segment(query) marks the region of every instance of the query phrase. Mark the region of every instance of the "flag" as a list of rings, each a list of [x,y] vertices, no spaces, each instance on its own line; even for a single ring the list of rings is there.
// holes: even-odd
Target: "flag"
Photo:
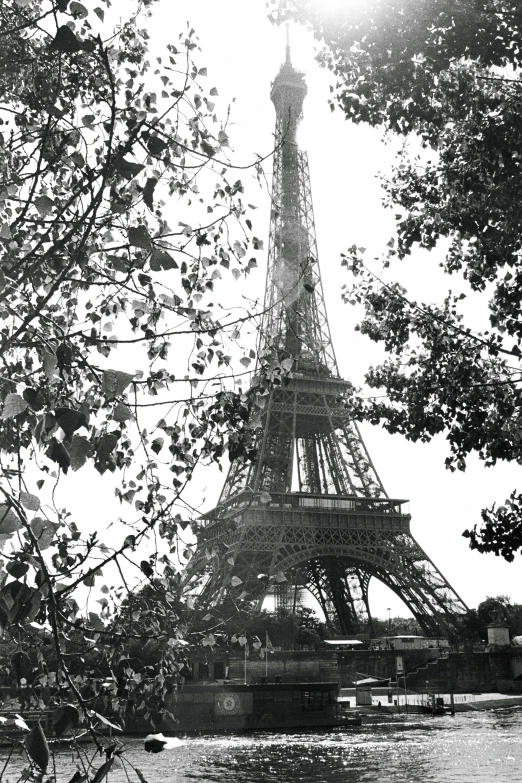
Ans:
[[[267,652],[274,653],[274,649],[272,644],[269,638],[267,632],[266,635],[266,643],[265,645]]]

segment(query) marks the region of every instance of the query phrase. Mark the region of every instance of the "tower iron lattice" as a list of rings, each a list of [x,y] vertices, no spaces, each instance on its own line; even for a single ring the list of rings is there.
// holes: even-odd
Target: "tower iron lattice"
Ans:
[[[271,391],[261,412],[257,436],[257,455],[253,463],[237,458],[231,465],[217,506],[200,520],[196,550],[184,574],[185,584],[199,583],[198,603],[208,606],[222,603],[229,597],[246,596],[260,608],[269,589],[275,595],[277,607],[295,608],[297,594],[306,587],[320,604],[328,622],[343,633],[355,633],[364,621],[371,623],[368,587],[372,576],[386,585],[402,599],[427,634],[442,634],[454,627],[456,618],[466,612],[466,606],[413,537],[410,530],[410,515],[403,510],[404,500],[389,498],[374,466],[355,422],[350,417],[345,400],[352,385],[340,377],[331,339],[320,276],[307,155],[297,147],[296,134],[306,90],[304,76],[293,67],[288,46],[286,60],[273,83],[271,93],[276,112],[276,134],[267,278],[259,351],[273,351],[293,361],[289,382]]]

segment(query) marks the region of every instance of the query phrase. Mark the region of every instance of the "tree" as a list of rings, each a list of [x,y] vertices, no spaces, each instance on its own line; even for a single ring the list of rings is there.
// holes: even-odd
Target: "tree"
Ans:
[[[521,215],[518,205],[522,196],[521,163],[522,159],[521,110],[522,18],[517,0],[490,0],[478,4],[471,0],[456,4],[448,0],[378,0],[346,6],[334,12],[311,0],[283,0],[276,4],[276,19],[295,18],[308,24],[323,45],[318,60],[335,75],[331,108],[339,107],[352,122],[369,124],[412,141],[412,153],[406,143],[391,177],[383,182],[386,206],[395,209],[397,237],[391,239],[382,259],[386,268],[419,248],[447,247],[442,265],[448,275],[461,274],[472,292],[487,292],[489,328],[480,332],[467,325],[462,314],[462,295],[449,294],[442,304],[415,302],[399,284],[383,282],[364,262],[361,250],[351,246],[342,261],[359,279],[345,290],[345,301],[366,307],[360,330],[384,346],[389,358],[368,372],[366,380],[378,397],[355,401],[355,414],[415,441],[428,441],[437,433],[445,433],[451,450],[445,464],[451,470],[465,470],[468,455],[474,452],[489,466],[503,460],[522,462],[520,431],[522,311]],[[515,489],[505,504],[482,511],[482,525],[465,532],[473,549],[500,554],[510,561],[522,546],[522,494]]]
[[[64,0],[5,0],[0,9],[1,62],[0,83],[0,288],[0,337],[2,364],[0,379],[0,539],[3,561],[0,577],[0,627],[22,653],[28,629],[36,623],[48,644],[38,644],[36,684],[47,681],[45,646],[54,650],[56,690],[47,697],[61,711],[56,722],[62,732],[74,722],[63,718],[62,693],[74,702],[78,720],[94,734],[102,718],[93,707],[101,693],[96,671],[105,673],[121,663],[123,644],[163,633],[154,615],[137,608],[133,627],[114,625],[114,614],[130,587],[170,576],[172,590],[179,590],[173,559],[183,562],[185,546],[179,536],[188,524],[175,506],[198,464],[218,462],[227,452],[249,456],[251,447],[248,419],[254,397],[233,386],[232,355],[250,311],[218,319],[212,301],[221,276],[242,277],[257,265],[252,252],[261,246],[246,215],[242,184],[230,160],[227,126],[219,121],[215,106],[217,89],[205,87],[208,71],[196,64],[197,40],[189,27],[157,58],[150,55],[145,21],[154,0],[126,4],[127,21],[113,26],[109,0],[95,4]],[[122,505],[121,519],[102,519],[94,529],[83,529],[57,499],[61,487],[75,472],[92,476],[92,467],[102,476],[114,474],[114,490]],[[26,745],[34,777],[47,769],[46,742],[36,731]],[[73,669],[71,640],[82,644],[91,666],[89,672]],[[178,358],[175,372],[167,364],[173,345]],[[122,675],[136,683],[136,672],[128,665]],[[107,776],[111,754],[105,767],[95,775],[97,781]],[[252,351],[240,360],[246,369],[254,357]],[[86,697],[84,676],[95,691]],[[111,645],[119,656],[105,654]]]
[[[517,604],[512,604],[510,598],[504,595],[494,597],[488,596],[484,601],[479,604],[476,612],[478,621],[483,625],[482,637],[487,640],[487,626],[491,624],[502,622],[507,624],[509,628],[511,637],[519,635],[522,631],[522,607]]]

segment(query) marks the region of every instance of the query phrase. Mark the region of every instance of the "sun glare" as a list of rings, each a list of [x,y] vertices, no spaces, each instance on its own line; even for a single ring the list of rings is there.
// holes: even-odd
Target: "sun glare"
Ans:
[[[367,4],[370,0],[315,0],[316,4],[322,12],[332,16],[336,15],[340,15],[347,10],[361,7]]]

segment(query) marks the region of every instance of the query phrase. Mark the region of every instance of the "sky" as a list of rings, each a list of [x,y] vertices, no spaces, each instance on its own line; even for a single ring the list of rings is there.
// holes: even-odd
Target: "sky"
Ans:
[[[383,208],[379,172],[389,172],[400,143],[396,140],[385,141],[378,131],[348,123],[338,109],[332,113],[328,105],[330,75],[316,65],[312,36],[297,26],[290,30],[293,63],[306,74],[308,90],[298,142],[308,151],[321,271],[334,346],[343,378],[362,385],[365,369],[384,358],[379,348],[353,330],[361,313],[341,302],[341,286],[352,281],[341,267],[340,254],[353,244],[367,248],[366,257],[380,256],[394,232],[393,212]],[[465,473],[449,473],[443,465],[449,450],[442,436],[427,444],[411,444],[401,437],[367,425],[360,428],[373,461],[391,498],[409,498],[412,534],[468,606],[474,607],[489,595],[507,594],[513,602],[522,602],[519,556],[512,565],[497,557],[470,552],[461,531],[480,522],[480,509],[495,502],[500,503],[517,487],[519,466],[505,465],[487,469],[472,457]],[[233,162],[242,165],[252,162],[256,154],[265,155],[272,149],[275,117],[270,98],[270,85],[284,58],[285,32],[269,23],[264,0],[194,0],[190,3],[161,0],[155,5],[150,27],[154,48],[174,42],[188,20],[199,36],[201,48],[197,64],[208,69],[208,88],[215,86],[219,93],[215,110],[225,116],[230,105],[229,135]],[[464,283],[456,278],[445,279],[439,268],[440,251],[413,253],[413,257],[386,271],[386,281],[399,280],[414,297],[427,301],[440,301],[448,289],[467,292]],[[242,175],[248,202],[258,206],[254,214],[254,233],[267,241],[269,224],[268,195],[248,173]],[[407,616],[409,612],[394,594],[373,579],[369,593],[374,617]],[[207,509],[217,500],[224,475],[200,473],[191,489],[194,498],[206,498]],[[470,325],[483,323],[484,301],[472,296],[468,301]],[[252,283],[258,295],[264,283],[265,270],[260,264]],[[270,163],[264,168],[270,178]]]

